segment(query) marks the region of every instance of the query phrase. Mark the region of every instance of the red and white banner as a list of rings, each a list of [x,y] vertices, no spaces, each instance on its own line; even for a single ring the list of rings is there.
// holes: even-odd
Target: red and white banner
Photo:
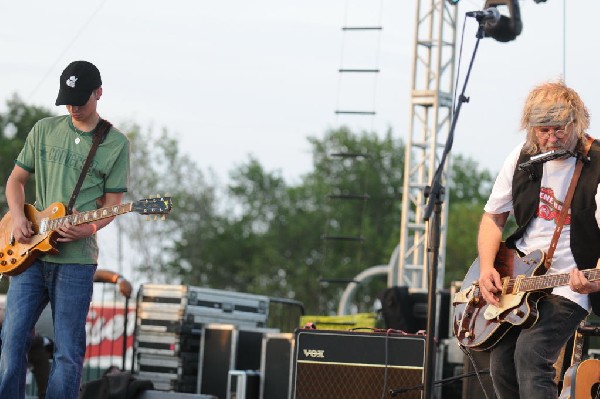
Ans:
[[[86,326],[86,348],[85,361],[87,366],[102,368],[107,368],[114,365],[121,368],[123,355],[123,343],[126,342],[126,367],[130,367],[133,345],[133,334],[135,326],[135,306],[130,305],[126,315],[123,302],[119,304],[107,303],[92,303],[87,317]],[[127,340],[124,342],[125,330],[125,317],[127,317],[127,329],[126,334]]]

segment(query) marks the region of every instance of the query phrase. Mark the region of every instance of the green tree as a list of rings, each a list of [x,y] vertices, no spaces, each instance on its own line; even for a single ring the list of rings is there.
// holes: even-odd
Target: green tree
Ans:
[[[4,193],[6,182],[14,166],[14,162],[22,148],[29,132],[37,121],[45,117],[52,116],[51,112],[45,108],[27,105],[15,94],[11,98],[6,101],[6,112],[0,114],[0,214],[3,215],[8,211],[8,207]],[[32,203],[35,199],[35,185],[31,178],[26,187],[26,201]],[[0,281],[0,293],[5,293],[8,288],[8,279],[5,278]]]
[[[302,177],[300,184],[293,186],[288,185],[278,172],[268,172],[252,157],[244,164],[232,171],[228,192],[231,202],[222,218],[215,220],[215,226],[203,224],[185,234],[176,246],[177,259],[182,258],[178,274],[193,284],[268,294],[301,300],[310,312],[336,310],[340,291],[340,286],[326,286],[319,283],[323,279],[350,279],[364,269],[373,265],[386,263],[397,241],[399,221],[399,194],[402,176],[401,168],[404,151],[402,143],[393,140],[390,133],[381,140],[374,134],[355,135],[346,128],[327,132],[323,139],[309,138],[313,151],[314,170]],[[322,239],[322,235],[339,233],[363,237],[365,241],[351,247],[341,247]],[[333,200],[331,195],[337,196],[341,194],[365,194],[369,197],[357,215],[355,202]],[[363,154],[362,159],[335,156],[341,153]],[[374,293],[362,295],[366,302],[372,302]],[[338,232],[331,231],[340,228],[347,230]],[[184,269],[181,264],[191,266]]]
[[[387,264],[399,238],[400,206],[405,147],[401,140],[393,140],[391,130],[382,138],[373,133],[356,134],[344,127],[330,132],[321,140],[313,138],[309,139],[313,147],[314,172],[309,175],[309,182],[321,189],[321,206],[325,223],[322,228],[322,235],[333,238],[322,240],[322,259],[315,266],[313,273],[321,278],[334,281],[352,279],[363,270],[376,265]],[[370,311],[376,295],[385,287],[386,278],[373,280],[369,287],[361,286],[357,291],[358,311]],[[345,285],[330,285],[321,286],[322,302],[320,308],[329,311],[336,309],[340,294]],[[361,241],[339,240],[335,237],[358,237]],[[360,196],[368,198],[363,200]]]
[[[213,219],[217,217],[215,206],[215,184],[209,183],[204,174],[188,156],[180,152],[177,140],[164,129],[158,136],[150,129],[142,133],[140,126],[133,124],[122,128],[127,133],[131,147],[130,159],[131,165],[128,198],[133,201],[143,198],[157,196],[171,196],[173,203],[173,209],[167,218],[156,223],[149,223],[145,218],[130,214],[117,219],[118,226],[123,231],[136,252],[134,269],[153,282],[176,282],[187,281],[187,274],[191,268],[185,259],[195,257],[196,243],[187,244],[188,231],[205,231],[205,226],[213,224]],[[178,277],[179,281],[173,281],[172,277]],[[215,179],[211,172],[211,179]]]
[[[448,286],[453,281],[461,281],[463,280],[470,265],[477,258],[477,235],[479,223],[483,210],[483,204],[479,203],[459,202],[450,205],[450,211],[448,217],[448,227],[446,251],[445,274],[445,285]]]
[[[345,128],[327,131],[323,138],[308,138],[312,148],[313,170],[302,177],[299,184],[288,185],[279,172],[266,171],[253,156],[232,171],[226,195],[229,201],[220,201],[220,211],[212,215],[211,224],[202,219],[182,233],[174,248],[175,254],[169,269],[190,284],[292,298],[302,301],[309,312],[334,312],[337,308],[340,294],[345,285],[332,283],[351,279],[368,267],[387,263],[399,239],[401,189],[403,176],[404,143],[392,139],[391,131],[383,138],[368,133],[356,134]],[[447,253],[447,279],[460,279],[476,252],[474,241],[483,203],[491,182],[489,172],[480,170],[472,160],[457,156],[452,166],[453,178],[450,190],[450,217]],[[370,310],[374,297],[387,285],[384,277],[357,289],[357,306],[360,311]],[[323,236],[362,237],[360,241],[323,240]]]
[[[151,129],[143,132],[138,125],[131,123],[120,127],[131,140],[131,167],[129,200],[137,200],[153,194],[171,195],[175,207],[165,222],[150,224],[137,215],[124,215],[116,221],[135,251],[134,269],[153,282],[180,283],[264,294],[303,301],[308,312],[335,313],[344,283],[371,266],[386,264],[399,240],[399,232],[405,146],[401,140],[394,140],[389,130],[383,138],[369,132],[356,133],[342,127],[325,133],[322,138],[309,137],[314,167],[295,184],[286,183],[279,171],[268,171],[252,156],[231,171],[229,185],[222,186],[211,171],[203,173],[189,157],[181,153],[176,139],[165,130],[156,135]],[[450,188],[448,235],[446,254],[446,281],[460,280],[476,254],[476,233],[483,206],[492,183],[490,173],[479,168],[476,162],[458,155],[453,158]],[[4,183],[31,127],[38,119],[52,115],[49,111],[25,104],[15,95],[8,103],[8,111],[0,116],[0,159]],[[355,296],[358,311],[370,310],[375,296],[387,286],[384,276],[358,288]],[[361,238],[357,241],[329,240],[325,236]],[[33,193],[28,191],[28,199],[33,200]],[[7,205],[0,201],[4,211]]]
[[[481,170],[476,162],[457,154],[452,161],[450,196],[447,229],[447,237],[445,271],[445,280],[447,287],[451,281],[462,281],[468,268],[477,256],[477,237],[479,222],[493,183],[493,178],[488,170]]]
[[[6,113],[0,113],[0,187],[1,193],[4,194],[6,182],[14,166],[14,161],[17,157],[23,146],[27,135],[38,120],[53,115],[50,111],[44,108],[25,104],[15,93],[6,103]],[[31,179],[26,188],[26,201],[31,202],[35,201],[35,187]],[[0,211],[3,215],[8,209],[5,196],[0,196]]]
[[[265,294],[293,299],[296,295],[292,279],[297,267],[303,263],[304,258],[309,264],[313,255],[309,249],[314,247],[319,240],[306,232],[313,232],[321,220],[308,210],[314,208],[313,196],[302,188],[289,188],[279,173],[265,171],[255,158],[251,157],[247,163],[236,168],[231,174],[231,182],[228,188],[229,203],[222,202],[222,216],[214,219],[212,223],[200,223],[182,234],[182,238],[175,246],[182,262],[177,262],[172,266],[179,269],[179,275],[184,275],[191,284]],[[190,264],[189,269],[181,266]]]
[[[490,172],[485,169],[481,170],[478,163],[470,158],[466,158],[459,154],[452,157],[451,174],[450,205],[454,203],[472,203],[485,204],[490,193],[494,181]]]

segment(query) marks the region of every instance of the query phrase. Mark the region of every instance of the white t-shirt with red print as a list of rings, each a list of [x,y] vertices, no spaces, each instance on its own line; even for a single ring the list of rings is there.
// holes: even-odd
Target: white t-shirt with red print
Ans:
[[[565,197],[575,168],[576,158],[554,160],[544,163],[541,185],[539,206],[536,215],[521,238],[516,241],[516,245],[519,250],[526,254],[538,249],[547,252],[551,241],[562,206]],[[519,155],[524,143],[520,143],[507,157],[493,187],[492,192],[484,208],[485,212],[495,214],[513,211],[512,190],[512,182]],[[545,274],[567,273],[577,267],[570,246],[570,215],[568,215],[556,247],[551,268]],[[570,299],[589,311],[590,307],[588,296],[574,292],[567,285],[553,288],[552,293]],[[597,205],[596,216],[597,223],[600,227],[600,212]],[[596,204],[600,203],[600,195],[597,190],[595,198]]]

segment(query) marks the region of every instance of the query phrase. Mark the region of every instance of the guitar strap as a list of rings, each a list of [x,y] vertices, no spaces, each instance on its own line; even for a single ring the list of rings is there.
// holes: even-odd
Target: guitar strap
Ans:
[[[558,240],[563,229],[565,220],[570,208],[571,203],[584,163],[584,159],[587,159],[588,153],[593,141],[591,137],[586,135],[582,150],[580,156],[577,157],[576,167],[574,172],[560,213],[546,257],[544,264],[547,271],[549,269],[552,263],[552,259],[557,245]]]
[[[81,173],[72,194],[67,207],[67,215],[71,214],[83,182],[98,147],[105,137],[112,125],[111,123],[104,119],[100,118],[99,122],[94,129],[93,139],[89,154],[82,168]]]

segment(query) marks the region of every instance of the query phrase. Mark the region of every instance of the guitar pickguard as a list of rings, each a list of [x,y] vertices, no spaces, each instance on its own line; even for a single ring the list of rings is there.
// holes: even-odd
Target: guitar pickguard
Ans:
[[[500,302],[498,306],[490,304],[487,306],[484,312],[484,318],[487,320],[492,320],[496,319],[503,313],[507,310],[512,309],[520,305],[522,301],[525,294],[524,292],[514,294],[505,294],[500,297]]]

